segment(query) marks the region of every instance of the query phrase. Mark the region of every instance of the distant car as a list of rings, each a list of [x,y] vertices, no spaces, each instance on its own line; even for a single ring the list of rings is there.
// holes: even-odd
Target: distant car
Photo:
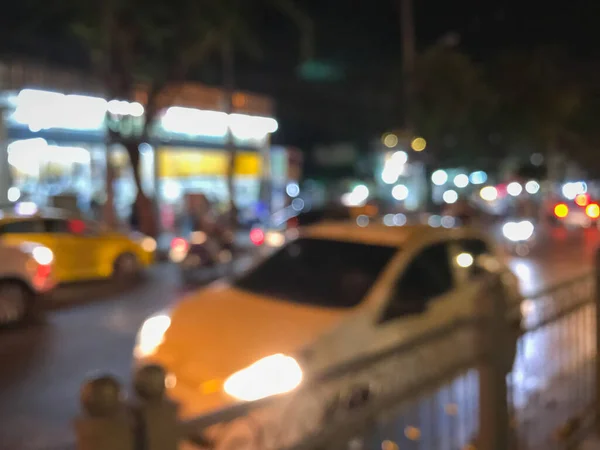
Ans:
[[[297,236],[296,229],[328,221],[343,221],[347,222],[356,221],[360,216],[365,216],[367,223],[377,212],[376,207],[369,205],[362,207],[348,207],[340,205],[326,207],[313,209],[299,213],[293,211],[289,212],[285,220],[277,220],[274,215],[272,227],[268,229],[258,226],[254,227],[250,232],[250,240],[256,246],[262,246],[270,248],[276,248],[280,247],[289,239]]]
[[[563,226],[569,228],[589,228],[593,226],[600,226],[600,222],[598,219],[600,216],[600,207],[598,203],[587,200],[578,204],[575,202],[564,202],[556,204],[554,208],[554,218],[557,225]]]
[[[64,210],[53,209],[39,210],[33,206],[26,207],[18,207],[12,211],[4,211],[0,216],[0,241],[9,243],[36,242],[44,245],[53,251],[55,259],[55,277],[59,283],[63,283],[113,277],[121,279],[129,279],[139,275],[142,269],[153,263],[157,243],[153,238],[137,233],[128,234],[104,230],[101,225]]]
[[[8,245],[0,241],[0,326],[5,326],[19,324],[36,317],[41,308],[41,296],[49,291],[55,286],[56,282],[53,276],[53,269],[54,255],[50,249],[42,245],[31,243],[23,243],[19,245]]]
[[[229,282],[221,281],[190,295],[171,309],[148,318],[139,330],[134,351],[136,364],[157,363],[167,368],[169,394],[180,402],[184,416],[207,414],[239,402],[253,401],[291,391],[317,377],[325,371],[356,358],[385,350],[416,338],[432,330],[473,314],[485,286],[482,274],[491,267],[500,272],[505,285],[511,321],[521,322],[518,278],[509,271],[499,252],[486,237],[471,229],[435,229],[424,226],[393,228],[377,225],[364,227],[330,222],[304,228],[298,238],[288,243],[244,274]],[[517,332],[513,345],[516,352]]]

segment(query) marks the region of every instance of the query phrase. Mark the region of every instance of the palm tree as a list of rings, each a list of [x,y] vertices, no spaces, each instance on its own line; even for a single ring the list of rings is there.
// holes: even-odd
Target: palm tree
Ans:
[[[255,58],[260,57],[262,53],[260,45],[255,35],[249,7],[247,0],[214,0],[212,11],[215,28],[220,44],[220,57],[222,65],[222,72],[223,88],[225,99],[225,112],[231,114],[234,110],[235,80],[235,56],[238,49]],[[312,51],[313,28],[312,21],[292,0],[264,0],[260,6],[264,8],[268,7],[277,9],[295,24],[301,34],[301,59],[309,59]],[[236,230],[238,223],[237,207],[235,196],[235,166],[237,151],[230,128],[227,132],[225,147],[228,155],[227,174],[227,182],[229,194],[229,212],[232,229]],[[261,192],[270,192],[265,188],[270,182],[269,161],[263,160],[263,172],[261,184]],[[256,3],[251,6],[256,7]]]

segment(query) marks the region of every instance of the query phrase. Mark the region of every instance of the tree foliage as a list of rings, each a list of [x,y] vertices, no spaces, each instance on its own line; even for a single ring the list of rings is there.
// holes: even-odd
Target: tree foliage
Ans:
[[[530,152],[549,152],[567,143],[573,132],[573,126],[580,110],[582,99],[581,87],[571,77],[569,60],[549,49],[540,49],[532,54],[516,53],[502,55],[489,69],[490,79],[501,101],[496,112],[496,120],[507,144],[521,150],[526,149]]]
[[[418,57],[415,69],[413,119],[417,132],[426,138],[429,152],[433,155],[437,163],[442,165],[469,166],[473,164],[475,157],[482,156],[488,145],[486,137],[494,104],[494,96],[485,81],[481,70],[465,55],[456,50],[436,45]]]
[[[173,0],[167,2],[156,0],[107,0],[102,2],[72,2],[76,18],[72,28],[88,49],[92,63],[108,97],[114,99],[140,102],[144,108],[144,117],[136,119],[130,116],[113,116],[107,113],[108,129],[108,145],[119,143],[125,147],[129,156],[138,192],[135,206],[140,228],[148,234],[156,234],[157,230],[152,204],[143,191],[141,182],[139,145],[151,139],[152,130],[159,111],[165,106],[165,94],[172,91],[174,86],[185,79],[193,67],[202,63],[217,43],[216,34],[204,14],[203,1]]]
[[[141,102],[146,114],[137,125],[129,123],[141,120],[128,117],[108,117],[109,129],[109,143],[120,143],[127,149],[138,190],[137,207],[144,231],[152,233],[156,230],[151,205],[143,191],[140,178],[140,161],[139,144],[152,138],[152,131],[158,114],[169,102],[169,95],[176,93],[176,87],[189,77],[191,71],[205,63],[208,58],[216,54],[223,58],[224,83],[230,103],[233,92],[233,54],[237,48],[256,56],[261,52],[255,35],[253,18],[261,4],[245,0],[108,0],[94,3],[70,1],[77,12],[73,30],[89,50],[91,60],[110,98]],[[295,21],[301,31],[303,55],[307,55],[312,47],[311,22],[291,0],[264,0],[261,6],[276,8]],[[140,101],[139,91],[144,93]]]
[[[570,156],[581,161],[592,159],[590,155],[591,142],[595,127],[589,125],[594,107],[581,82],[573,76],[572,64],[569,59],[554,50],[542,48],[532,53],[505,53],[486,65],[477,64],[455,49],[437,45],[419,56],[415,73],[416,99],[414,110],[416,130],[428,140],[428,147],[438,164],[449,166],[480,166],[487,161],[499,161],[509,155],[528,160],[532,153],[540,152],[548,155],[568,152]]]

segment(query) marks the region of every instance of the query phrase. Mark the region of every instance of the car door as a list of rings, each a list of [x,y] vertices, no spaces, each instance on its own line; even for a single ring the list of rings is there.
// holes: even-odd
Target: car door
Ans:
[[[87,256],[85,251],[82,251],[81,243],[76,235],[72,232],[67,219],[59,218],[45,218],[42,221],[45,234],[53,240],[54,244],[52,248],[55,255],[57,278],[62,282],[66,282],[79,281],[87,263]]]
[[[88,280],[98,278],[98,255],[103,244],[99,238],[99,230],[90,222],[75,218],[70,218],[67,223],[73,250],[71,257],[73,264],[77,266],[76,269],[77,276],[79,280]]]
[[[78,221],[78,226],[82,228],[82,232],[79,235],[86,249],[88,258],[88,264],[85,276],[89,279],[96,279],[108,277],[112,272],[112,268],[119,245],[119,239],[115,239],[114,235],[103,231],[101,225],[95,221],[87,220],[85,221]]]

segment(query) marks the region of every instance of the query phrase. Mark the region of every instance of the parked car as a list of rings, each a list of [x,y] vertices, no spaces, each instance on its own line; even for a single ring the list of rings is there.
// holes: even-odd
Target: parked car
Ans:
[[[512,320],[520,324],[520,291],[517,277],[509,271],[498,249],[483,235],[472,229],[435,229],[424,226],[393,228],[377,225],[365,227],[330,222],[311,226],[299,231],[299,237],[289,242],[245,273],[230,281],[220,281],[190,295],[171,309],[148,318],[139,331],[134,351],[136,364],[159,363],[168,371],[170,395],[180,402],[184,416],[204,414],[241,402],[252,401],[292,391],[326,371],[356,358],[389,349],[412,340],[431,330],[472,315],[486,284],[483,274],[492,267],[503,275]]]
[[[0,326],[20,324],[35,318],[42,309],[43,295],[49,292],[55,286],[56,281],[53,275],[53,269],[54,255],[48,247],[33,243],[23,243],[19,245],[10,245],[0,241]]]
[[[144,268],[153,263],[157,244],[153,238],[137,233],[124,233],[106,230],[99,223],[85,219],[69,211],[57,209],[38,209],[32,204],[26,208],[17,206],[13,211],[4,211],[0,218],[0,240],[8,243],[37,242],[47,247],[53,252],[55,260],[55,277],[59,283],[108,278],[129,279],[138,276]]]

